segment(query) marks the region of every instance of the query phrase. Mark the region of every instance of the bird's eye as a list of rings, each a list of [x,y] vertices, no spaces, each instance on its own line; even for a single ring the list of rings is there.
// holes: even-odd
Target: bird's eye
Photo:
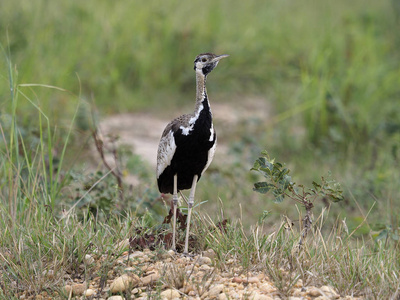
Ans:
[[[200,61],[205,62],[208,60],[206,58],[201,58],[203,59]]]

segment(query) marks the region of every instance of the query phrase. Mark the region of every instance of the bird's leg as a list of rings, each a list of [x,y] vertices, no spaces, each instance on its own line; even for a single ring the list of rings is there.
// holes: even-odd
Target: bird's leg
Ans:
[[[187,224],[186,235],[184,253],[187,254],[188,252],[188,244],[189,236],[190,222],[192,209],[194,202],[194,198],[196,186],[198,178],[198,175],[194,175],[193,181],[189,198],[188,203],[188,209]]]
[[[173,237],[172,246],[172,250],[176,251],[176,217],[178,200],[177,187],[177,174],[175,174],[173,180],[174,180],[173,185]]]

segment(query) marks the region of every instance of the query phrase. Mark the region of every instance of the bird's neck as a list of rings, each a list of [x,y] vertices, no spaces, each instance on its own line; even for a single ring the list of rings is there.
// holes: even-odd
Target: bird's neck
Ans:
[[[197,71],[196,72],[196,97],[195,112],[194,112],[196,115],[200,113],[203,109],[207,109],[210,110],[209,102],[206,89],[206,76],[199,70]]]

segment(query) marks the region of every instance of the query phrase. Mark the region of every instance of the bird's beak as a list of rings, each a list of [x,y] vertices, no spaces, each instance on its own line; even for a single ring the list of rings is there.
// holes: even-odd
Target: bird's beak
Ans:
[[[224,55],[219,55],[214,58],[213,61],[213,62],[217,62],[222,59],[227,57],[230,55],[222,54]]]

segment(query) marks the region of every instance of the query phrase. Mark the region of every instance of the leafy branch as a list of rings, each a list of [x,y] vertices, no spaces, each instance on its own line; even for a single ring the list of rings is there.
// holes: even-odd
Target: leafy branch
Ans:
[[[274,197],[275,202],[280,203],[286,198],[288,198],[303,206],[306,211],[306,215],[303,220],[304,227],[302,232],[302,236],[299,245],[301,246],[312,224],[312,209],[314,206],[314,201],[318,198],[324,198],[336,202],[343,200],[342,190],[339,183],[329,178],[321,177],[321,183],[312,182],[312,188],[308,188],[302,185],[298,185],[294,182],[289,174],[290,170],[281,163],[270,158],[267,151],[262,151],[261,156],[255,162],[251,170],[256,171],[263,175],[266,180],[254,183],[254,191],[264,194],[271,192]]]

